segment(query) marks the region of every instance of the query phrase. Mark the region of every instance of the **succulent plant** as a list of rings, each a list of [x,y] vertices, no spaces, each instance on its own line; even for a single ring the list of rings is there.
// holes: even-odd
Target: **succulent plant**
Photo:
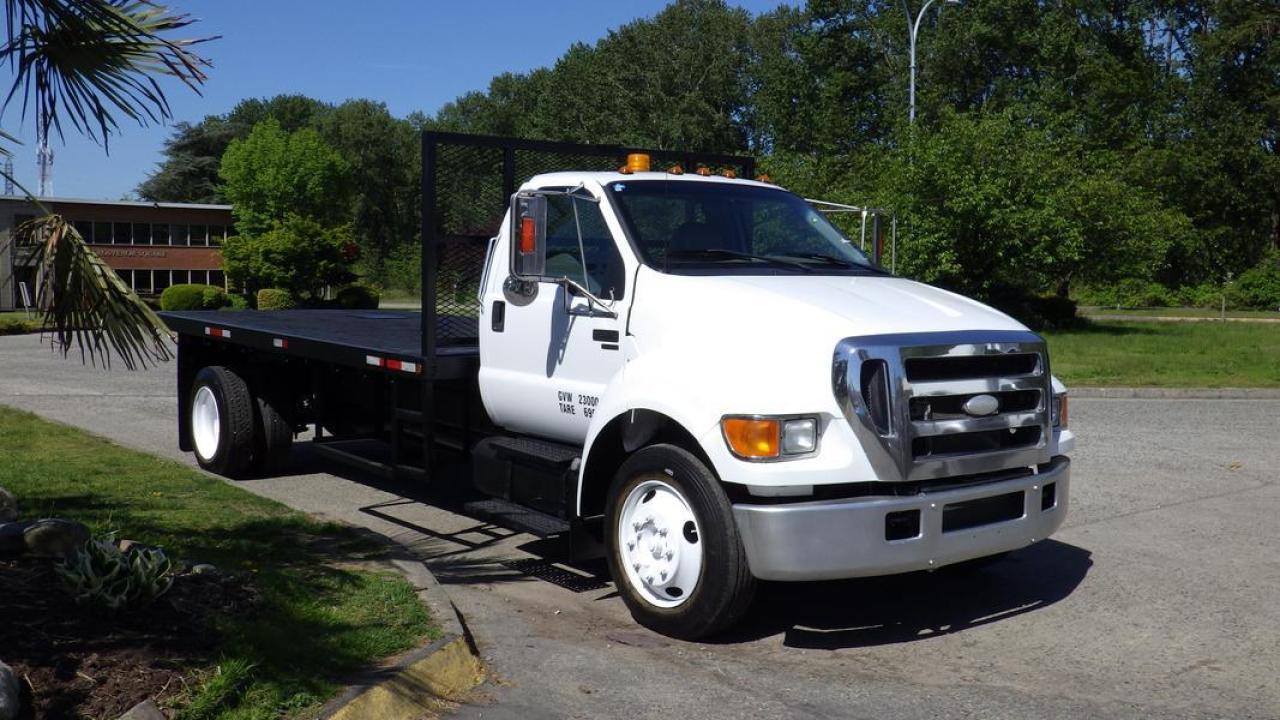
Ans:
[[[110,536],[91,540],[56,566],[57,573],[77,604],[98,606],[110,611],[117,611],[130,606],[140,607],[151,603],[169,590],[173,581],[171,564],[162,549],[138,546],[134,546],[122,552]]]

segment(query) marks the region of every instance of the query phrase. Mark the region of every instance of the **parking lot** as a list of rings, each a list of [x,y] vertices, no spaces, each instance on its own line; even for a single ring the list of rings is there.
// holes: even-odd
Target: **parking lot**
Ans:
[[[311,512],[366,526],[393,537],[422,556],[449,590],[495,677],[458,716],[491,718],[584,717],[997,717],[1268,718],[1280,716],[1280,578],[1279,400],[1074,400],[1070,423],[1079,436],[1068,519],[1060,534],[971,575],[951,572],[839,582],[765,586],[745,626],[713,643],[680,643],[634,626],[617,596],[585,567],[556,584],[526,562],[549,556],[547,544],[427,505],[423,488],[385,485],[323,464],[299,443],[295,475],[247,481],[245,488]],[[32,336],[0,338],[0,402],[83,428],[136,448],[194,463],[176,448],[173,365],[138,373],[98,370],[52,354]]]

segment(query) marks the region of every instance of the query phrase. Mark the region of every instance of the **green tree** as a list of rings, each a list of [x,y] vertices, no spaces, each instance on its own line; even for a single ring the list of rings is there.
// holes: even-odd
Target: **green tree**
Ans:
[[[221,203],[226,201],[219,189],[221,184],[218,172],[223,155],[232,141],[246,137],[257,123],[270,118],[276,120],[285,131],[291,132],[313,124],[331,110],[331,106],[318,100],[295,94],[274,96],[270,99],[243,99],[226,115],[208,115],[197,123],[179,122],[163,147],[164,158],[153,173],[135,189],[141,198],[152,201],[173,202]]]
[[[1063,138],[1030,126],[1014,113],[942,113],[937,127],[919,132],[915,141],[886,156],[867,187],[881,205],[896,208],[903,239],[898,252],[899,269],[912,276],[982,297],[994,297],[1011,289],[1029,293],[1051,288],[1065,294],[1071,282],[1106,282],[1133,276],[1149,276],[1162,262],[1166,248],[1191,230],[1184,215],[1164,205],[1156,193],[1132,188],[1107,152],[1086,150],[1072,137]]]
[[[230,280],[251,294],[265,288],[279,288],[287,290],[296,298],[304,300],[318,300],[326,286],[345,284],[354,278],[348,269],[356,251],[349,226],[326,227],[312,218],[289,214],[260,235],[240,235],[226,239],[222,251],[224,267]]]
[[[245,140],[232,140],[223,156],[219,172],[223,182],[223,195],[233,204],[238,234],[258,237],[292,214],[314,219],[326,226],[341,225],[347,220],[349,196],[349,165],[334,149],[324,142],[316,131],[307,127],[288,133],[273,117],[256,124]]]

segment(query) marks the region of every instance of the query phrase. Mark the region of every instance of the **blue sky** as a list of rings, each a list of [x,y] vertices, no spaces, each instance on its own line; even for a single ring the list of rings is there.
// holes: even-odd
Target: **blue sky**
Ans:
[[[361,97],[384,101],[396,117],[419,109],[429,114],[465,91],[485,88],[493,75],[506,71],[524,71],[550,64],[574,41],[593,43],[614,27],[659,12],[666,0],[607,2],[596,0],[557,0],[553,4],[504,1],[373,0],[354,2],[289,0],[169,0],[170,5],[201,19],[189,35],[222,35],[201,50],[214,64],[202,97],[171,81],[164,83],[176,121],[197,121],[207,115],[224,113],[243,98],[299,93],[334,102]],[[111,139],[109,158],[101,147],[68,132],[64,144],[55,137],[54,196],[117,200],[128,195],[159,161],[162,142],[171,133],[168,126],[141,127],[122,123],[121,132]],[[17,179],[34,192],[37,188],[33,119],[19,117],[20,102],[6,110],[1,126],[24,143],[15,149],[14,168]],[[782,0],[729,0],[733,4],[758,14],[782,4]]]

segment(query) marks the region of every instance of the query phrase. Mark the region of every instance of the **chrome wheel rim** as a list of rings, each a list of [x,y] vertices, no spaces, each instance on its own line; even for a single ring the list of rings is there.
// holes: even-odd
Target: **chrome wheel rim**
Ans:
[[[192,405],[191,418],[192,435],[196,451],[201,459],[208,461],[216,455],[220,438],[220,415],[215,395],[208,386],[202,386],[197,391]]]
[[[669,608],[681,605],[693,594],[699,580],[703,563],[703,550],[696,518],[688,502],[679,491],[663,479],[654,478],[639,483],[626,495],[620,513],[616,541],[627,582],[648,602],[658,607]]]

